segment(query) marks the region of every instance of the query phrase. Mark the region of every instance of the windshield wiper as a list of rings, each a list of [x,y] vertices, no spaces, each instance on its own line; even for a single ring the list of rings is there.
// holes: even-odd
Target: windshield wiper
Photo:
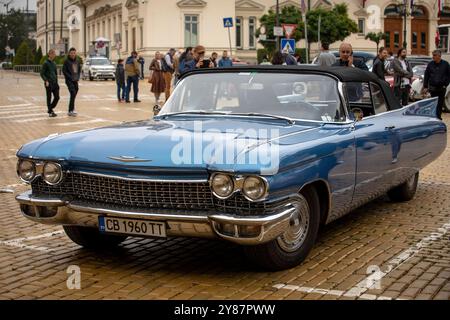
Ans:
[[[190,111],[185,111],[175,112],[157,115],[155,118],[160,119],[164,118],[168,116],[177,115],[189,114],[198,115],[205,115],[214,114],[225,115],[229,113],[224,112],[214,111],[196,110],[192,110]]]
[[[237,113],[233,112],[228,114],[229,115],[248,116],[268,117],[272,118],[286,121],[290,124],[295,124],[295,120],[291,118],[287,117],[270,114],[262,113],[253,113],[255,112],[247,113]]]

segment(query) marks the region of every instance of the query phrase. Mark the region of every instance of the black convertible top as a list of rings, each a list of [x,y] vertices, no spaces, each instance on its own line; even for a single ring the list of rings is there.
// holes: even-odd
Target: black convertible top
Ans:
[[[342,82],[372,82],[379,85],[383,92],[390,110],[402,108],[399,102],[394,96],[388,83],[378,78],[374,73],[356,68],[334,66],[336,67],[322,67],[311,65],[288,66],[284,65],[245,65],[243,66],[237,66],[226,68],[213,68],[197,69],[187,72],[180,77],[180,79],[192,74],[210,73],[219,72],[234,72],[238,71],[247,72],[257,71],[268,72],[293,72],[319,74],[325,74],[336,77],[338,79]]]

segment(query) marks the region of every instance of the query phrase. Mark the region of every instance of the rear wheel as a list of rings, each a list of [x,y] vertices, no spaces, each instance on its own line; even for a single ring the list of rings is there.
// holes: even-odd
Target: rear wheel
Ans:
[[[277,238],[265,244],[244,247],[246,255],[252,262],[265,269],[272,270],[281,270],[294,267],[301,263],[305,259],[315,243],[319,227],[320,215],[320,205],[318,196],[316,190],[311,187],[307,187],[301,191],[299,200],[295,205],[297,209],[291,219],[289,228],[281,235]]]
[[[416,192],[418,183],[419,173],[420,172],[417,172],[409,178],[408,179],[407,181],[400,185],[388,191],[388,195],[391,200],[397,202],[402,202],[411,200],[414,196]]]
[[[108,248],[117,246],[127,238],[127,236],[117,235],[104,234],[95,228],[78,226],[63,226],[65,232],[68,237],[74,242],[84,247],[89,248]]]

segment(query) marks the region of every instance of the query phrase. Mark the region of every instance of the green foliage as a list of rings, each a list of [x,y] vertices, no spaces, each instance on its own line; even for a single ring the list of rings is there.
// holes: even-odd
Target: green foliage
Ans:
[[[375,42],[377,47],[377,52],[378,54],[379,43],[386,38],[386,34],[382,32],[374,33],[376,32],[369,32],[365,37],[366,41],[368,39],[373,42]]]
[[[308,42],[318,42],[318,27],[319,15],[321,18],[321,41],[331,43],[343,40],[352,33],[357,32],[357,25],[348,15],[347,4],[339,4],[334,6],[332,10],[327,10],[320,8],[311,10],[307,13],[308,29]],[[293,35],[296,41],[305,38],[304,29],[304,24],[302,18],[301,11],[297,8],[292,6],[282,8],[280,12],[280,25],[283,23],[297,24],[297,28]],[[259,41],[270,54],[275,50],[276,44],[273,40],[274,39],[273,30],[276,20],[276,14],[272,9],[267,14],[263,15],[260,19],[261,26],[265,27],[268,41]],[[260,34],[260,27],[255,33],[258,38]]]
[[[14,58],[14,65],[29,65],[34,63],[34,59],[31,48],[29,46],[27,41],[23,41],[21,45],[19,47]]]
[[[36,31],[36,21],[35,17],[28,16],[19,10],[14,9],[10,9],[9,14],[0,14],[0,59],[4,59],[6,55],[4,48],[8,45],[17,52],[19,47],[24,41],[28,39],[28,34],[32,31]],[[36,47],[30,41],[29,46],[32,48]],[[9,35],[9,41],[7,40]]]
[[[35,65],[40,64],[41,58],[42,60],[43,55],[41,47],[39,47],[36,52],[34,58],[34,63]]]

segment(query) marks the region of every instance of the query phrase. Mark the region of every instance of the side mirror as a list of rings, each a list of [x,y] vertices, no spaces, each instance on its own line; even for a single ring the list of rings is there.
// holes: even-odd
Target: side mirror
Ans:
[[[362,109],[358,108],[353,108],[351,111],[353,114],[355,121],[360,121],[362,120],[364,115]]]

